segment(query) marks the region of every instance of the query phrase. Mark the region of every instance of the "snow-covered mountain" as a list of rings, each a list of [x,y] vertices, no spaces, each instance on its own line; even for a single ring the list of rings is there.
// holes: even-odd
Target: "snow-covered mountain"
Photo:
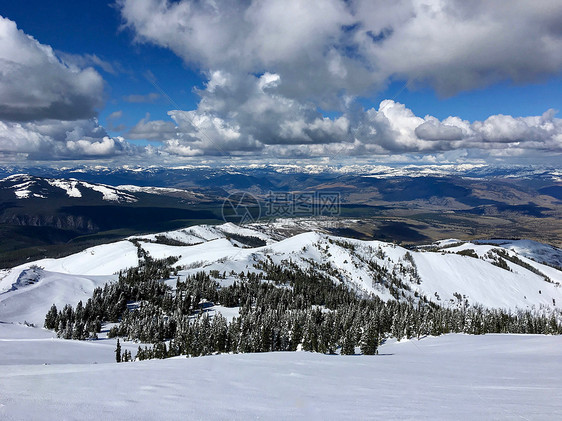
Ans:
[[[309,232],[282,239],[278,235],[265,233],[261,225],[242,227],[231,224],[217,226],[201,225],[175,231],[136,237],[87,249],[79,253],[59,259],[43,259],[0,272],[0,322],[31,322],[41,325],[46,312],[53,303],[60,305],[86,300],[91,294],[94,288],[116,278],[116,272],[139,264],[140,249],[154,258],[178,257],[177,265],[180,277],[201,271],[227,273],[227,277],[219,282],[231,283],[240,272],[261,272],[260,265],[266,262],[288,267],[294,265],[306,270],[313,269],[363,295],[376,295],[384,300],[397,299],[414,301],[422,299],[444,306],[482,305],[486,307],[512,309],[562,308],[562,270],[530,259],[540,255],[545,246],[529,242],[524,252],[512,247],[514,243],[480,244],[450,240],[414,251],[381,241],[363,241],[332,236],[317,232]],[[548,263],[555,262],[562,256],[562,250],[550,248]]]
[[[55,332],[40,328],[51,305],[75,304],[90,297],[95,288],[117,278],[116,272],[138,265],[141,256],[157,258],[177,256],[178,274],[166,282],[174,286],[177,279],[203,270],[209,274],[225,286],[238,279],[240,272],[260,272],[264,262],[312,270],[365,295],[373,294],[384,299],[427,300],[446,307],[482,304],[488,307],[534,309],[542,313],[562,306],[562,271],[532,259],[554,264],[562,257],[562,250],[536,243],[501,240],[477,244],[450,239],[413,250],[380,241],[361,241],[310,231],[284,238],[281,226],[258,224],[242,227],[227,223],[219,226],[201,225],[179,230],[134,237],[88,249],[60,259],[43,259],[0,272],[0,419],[99,418],[100,411],[118,418],[187,418],[259,419],[364,419],[375,413],[386,419],[441,419],[462,418],[489,419],[557,419],[560,413],[560,335],[473,335],[453,334],[400,340],[388,338],[378,348],[380,356],[359,355],[349,358],[306,352],[274,352],[186,358],[182,357],[122,364],[115,364],[116,338],[107,338],[108,324],[98,340],[79,341],[56,338]],[[228,319],[239,314],[238,308],[213,307],[213,319],[219,311]],[[134,353],[143,344],[122,339],[121,349]]]
[[[562,252],[559,248],[529,240],[503,240],[493,239],[495,240],[477,241],[477,244],[485,243],[493,245],[497,245],[515,252],[520,255],[538,262],[544,263],[551,266],[562,268]]]
[[[178,174],[197,171],[215,172],[236,173],[247,173],[253,171],[265,171],[286,174],[307,174],[311,175],[326,174],[369,175],[385,178],[392,177],[412,177],[460,175],[466,177],[502,177],[523,178],[538,177],[557,181],[561,181],[562,174],[559,168],[545,167],[536,165],[532,166],[515,165],[511,166],[493,166],[480,163],[448,164],[428,164],[424,165],[408,164],[386,165],[367,163],[320,164],[314,162],[309,163],[289,164],[284,162],[265,164],[240,164],[234,165],[229,162],[224,163],[217,161],[215,165],[203,164],[195,164],[176,166],[160,166],[124,165],[120,167],[107,167],[98,165],[73,167],[53,168],[44,167],[30,168],[35,173],[50,177],[62,177],[66,178],[83,174],[99,175],[106,178],[114,176],[121,177],[126,174],[132,175],[137,174],[149,175],[164,174]],[[0,170],[0,176],[20,173],[25,170],[31,170],[27,167],[8,166]]]
[[[74,179],[47,178],[37,177],[26,174],[16,174],[0,179],[0,191],[4,192],[3,198],[9,198],[10,195],[5,193],[10,192],[13,199],[27,199],[31,198],[48,199],[58,198],[62,196],[78,199],[93,195],[99,197],[102,201],[118,203],[134,203],[140,200],[134,193],[143,193],[157,195],[165,195],[196,199],[198,195],[186,190],[172,188],[154,187],[143,187],[131,185],[110,186],[105,184],[91,183]]]

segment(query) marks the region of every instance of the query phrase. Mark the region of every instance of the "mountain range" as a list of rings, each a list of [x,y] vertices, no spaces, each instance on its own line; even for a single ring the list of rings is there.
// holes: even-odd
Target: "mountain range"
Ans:
[[[394,299],[416,302],[421,300],[452,308],[481,305],[488,308],[550,310],[562,308],[562,249],[529,241],[496,240],[478,243],[448,240],[409,250],[391,243],[337,237],[313,231],[287,237],[281,234],[282,224],[258,224],[242,227],[230,223],[217,226],[200,225],[185,229],[133,237],[120,241],[94,247],[60,259],[43,259],[0,272],[0,305],[3,322],[28,322],[41,325],[48,309],[54,303],[59,307],[87,299],[94,289],[117,277],[116,273],[138,265],[142,255],[156,259],[177,258],[175,265],[181,277],[201,272],[226,274],[220,282],[226,285],[239,280],[239,272],[262,272],[263,264],[270,263],[306,271],[312,270],[362,296],[376,296],[386,301]],[[176,277],[169,280],[175,285]]]
[[[552,169],[532,168],[494,168],[476,165],[452,166],[367,167],[285,166],[266,165],[237,168],[188,167],[110,168],[101,167],[52,169],[44,168],[29,169],[27,174],[14,173],[18,168],[13,167],[0,169],[6,177],[0,180],[0,233],[5,240],[0,245],[0,267],[15,266],[29,258],[58,257],[95,245],[133,235],[170,230],[203,223],[218,224],[229,220],[224,205],[232,194],[244,194],[253,203],[247,203],[264,222],[284,217],[294,219],[292,233],[302,232],[298,220],[318,224],[322,215],[315,214],[322,197],[336,197],[337,207],[321,229],[331,234],[366,240],[379,240],[418,245],[450,237],[466,240],[496,238],[525,238],[558,246],[562,246],[562,185],[560,172]],[[281,200],[301,211],[270,212],[270,197]],[[317,203],[299,203],[302,197],[312,198]]]

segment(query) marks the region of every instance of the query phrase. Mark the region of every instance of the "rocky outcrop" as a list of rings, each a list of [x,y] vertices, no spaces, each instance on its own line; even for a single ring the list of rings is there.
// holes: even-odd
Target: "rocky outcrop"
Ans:
[[[94,223],[92,219],[84,216],[66,215],[40,215],[42,214],[30,215],[15,214],[13,215],[7,215],[0,219],[0,223],[23,226],[43,226],[75,231],[83,233],[91,233],[99,231],[99,227]]]

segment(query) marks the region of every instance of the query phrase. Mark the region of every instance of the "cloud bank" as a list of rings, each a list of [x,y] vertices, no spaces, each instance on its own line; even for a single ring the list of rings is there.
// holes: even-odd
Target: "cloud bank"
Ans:
[[[207,77],[205,85],[196,91],[200,101],[192,110],[169,110],[169,119],[151,120],[149,113],[128,130],[125,138],[152,142],[142,149],[119,137],[111,137],[95,118],[104,100],[104,80],[92,65],[115,76],[119,69],[95,55],[70,55],[56,52],[18,29],[14,22],[0,17],[0,156],[21,154],[31,159],[80,159],[138,155],[153,159],[172,157],[227,156],[369,158],[391,160],[400,155],[435,157],[509,158],[562,155],[562,122],[551,109],[541,115],[524,117],[493,115],[483,121],[467,121],[454,115],[444,119],[416,115],[404,104],[388,99],[373,107],[362,107],[358,98],[371,98],[395,80],[404,81],[409,88],[430,86],[442,97],[468,90],[484,88],[498,82],[526,83],[562,73],[562,3],[555,0],[520,1],[402,0],[391,2],[379,0],[237,0],[116,0],[125,26],[132,32],[137,43],[150,43],[170,50]],[[147,104],[161,99],[161,94],[123,96],[124,102]],[[109,128],[123,115],[114,113],[108,119]]]
[[[0,121],[0,155],[23,154],[29,159],[38,160],[76,159],[100,158],[111,157],[124,154],[133,153],[135,148],[122,138],[109,137],[104,128],[99,125],[96,119],[84,119],[72,121],[45,120],[30,122],[12,122]]]
[[[172,121],[142,119],[129,135],[162,141],[163,151],[184,156],[258,153],[279,156],[342,156],[414,153],[424,154],[475,148],[481,156],[520,156],[532,151],[561,152],[561,121],[552,109],[536,117],[491,116],[484,121],[469,122],[453,116],[441,121],[431,116],[417,117],[405,105],[389,100],[382,102],[378,108],[364,109],[356,104],[357,97],[368,96],[384,87],[393,79],[405,80],[410,87],[431,85],[440,95],[447,96],[506,80],[518,83],[533,81],[562,71],[562,3],[554,1],[514,2],[478,1],[467,3],[459,0],[425,1],[328,0],[212,1],[118,0],[125,27],[132,29],[138,43],[151,43],[171,50],[188,64],[199,66],[208,78],[205,88],[199,91],[200,99],[197,109],[189,111],[172,110],[168,113]],[[320,109],[336,110],[336,117],[326,118]]]
[[[216,0],[210,1],[118,0],[125,26],[131,28],[139,42],[149,42],[172,50],[186,62],[199,65],[203,69],[223,70],[232,73],[261,73],[267,71],[281,75],[284,82],[281,93],[292,98],[313,98],[318,101],[334,102],[343,90],[347,95],[363,95],[366,91],[384,86],[391,77],[401,77],[411,85],[428,83],[443,95],[451,95],[464,90],[478,88],[506,79],[518,82],[527,82],[562,70],[562,4],[555,0],[539,0],[532,2],[517,0],[508,2],[480,0],[468,2],[461,0],[402,0],[390,2],[383,0],[294,0],[242,1]]]
[[[16,23],[0,16],[0,156],[16,155],[38,160],[96,158],[113,156],[131,152],[134,148],[122,139],[110,137],[96,119],[97,111],[104,103],[104,81],[100,74],[91,67],[79,67],[86,61],[100,65],[104,63],[96,56],[84,56],[80,61],[78,56],[65,56],[63,61],[50,47],[41,43],[17,28]]]
[[[281,95],[282,78],[277,74],[265,73],[260,76],[247,75],[242,78],[215,70],[204,88],[198,92],[201,99],[197,109],[189,111],[173,110],[168,113],[170,120],[151,120],[147,114],[129,133],[129,137],[163,142],[162,151],[181,156],[220,155],[259,153],[264,156],[285,157],[345,156],[407,154],[426,154],[469,149],[479,150],[477,156],[520,156],[530,152],[562,153],[562,119],[556,118],[556,110],[548,110],[542,116],[516,117],[505,115],[492,115],[484,121],[471,122],[452,116],[442,120],[429,115],[418,117],[402,103],[384,99],[377,108],[365,109],[352,105],[338,117],[328,118],[323,116],[313,102],[303,102]]]
[[[16,23],[0,16],[0,119],[6,121],[29,121],[41,119],[75,120],[94,116],[97,108],[103,105],[103,79],[92,67],[82,68],[66,65],[56,56],[51,47],[44,45],[17,28]]]

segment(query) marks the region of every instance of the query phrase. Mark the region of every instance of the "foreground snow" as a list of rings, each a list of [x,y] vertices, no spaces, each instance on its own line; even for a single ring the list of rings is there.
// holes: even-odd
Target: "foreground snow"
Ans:
[[[442,337],[390,343],[382,346],[378,356],[331,356],[301,352],[210,356],[191,359],[181,358],[117,364],[113,363],[91,364],[92,358],[101,348],[95,344],[53,340],[52,351],[32,358],[28,355],[16,356],[17,340],[1,341],[3,357],[0,364],[11,364],[0,369],[0,419],[344,419],[526,419],[547,420],[562,419],[562,337],[526,335],[489,335],[483,336],[447,335]],[[42,336],[41,330],[13,326],[0,332],[5,338],[23,335],[21,329],[27,330],[24,336]],[[77,355],[70,364],[61,364],[56,356],[67,352]]]

